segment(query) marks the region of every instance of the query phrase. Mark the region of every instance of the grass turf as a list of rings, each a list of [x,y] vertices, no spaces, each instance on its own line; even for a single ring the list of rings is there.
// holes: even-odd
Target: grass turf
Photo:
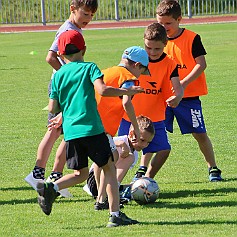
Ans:
[[[23,179],[34,167],[37,148],[46,130],[47,112],[41,110],[48,104],[47,87],[51,74],[51,68],[45,61],[45,57],[54,37],[55,32],[10,34],[0,34],[1,49],[0,54],[1,91],[0,103],[1,107],[0,126],[1,173],[0,188],[1,223],[0,236],[8,237],[13,236],[86,236],[192,236],[235,236],[237,228],[236,158],[236,130],[237,124],[235,98],[237,85],[236,72],[237,59],[235,50],[236,46],[237,24],[229,24],[194,25],[186,27],[200,34],[207,52],[207,67],[206,72],[209,91],[209,95],[202,97],[203,108],[207,130],[213,144],[218,165],[222,170],[225,181],[220,183],[209,183],[206,165],[194,139],[189,135],[182,136],[175,123],[175,133],[168,135],[173,149],[167,162],[155,178],[161,189],[160,197],[154,205],[140,206],[134,202],[126,205],[124,210],[127,215],[141,221],[140,225],[110,229],[105,228],[108,217],[108,211],[95,212],[93,208],[94,201],[82,190],[83,184],[70,188],[70,192],[75,196],[71,199],[58,199],[53,206],[53,210],[51,216],[45,216],[37,204],[37,194]],[[84,33],[87,44],[87,52],[84,60],[96,62],[101,69],[118,64],[122,53],[125,48],[134,45],[143,46],[143,28],[135,29],[97,30],[85,30]],[[56,149],[59,142],[57,142],[47,165],[46,176],[50,174]],[[130,181],[136,169],[136,167],[125,177],[125,183]],[[65,168],[65,173],[72,172]],[[32,51],[38,52],[32,55]]]

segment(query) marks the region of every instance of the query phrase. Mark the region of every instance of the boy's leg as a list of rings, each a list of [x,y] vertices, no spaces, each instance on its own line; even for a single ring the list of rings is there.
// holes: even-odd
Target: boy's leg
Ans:
[[[99,210],[108,209],[107,195],[106,190],[105,178],[103,170],[101,173],[101,168],[99,168],[96,164],[94,167],[94,173],[97,186],[98,194],[95,205],[95,210]],[[112,137],[108,134],[105,136],[107,136],[109,143],[111,152],[113,153],[113,158],[115,163],[119,158],[119,155]]]
[[[110,214],[109,223],[108,221],[107,227],[116,227],[122,225],[129,225],[136,224],[139,222],[126,216],[124,213],[120,212],[119,203],[119,192],[117,180],[116,175],[116,169],[114,163],[111,158],[110,158],[107,164],[102,167],[105,177],[106,191],[108,195]]]
[[[57,150],[54,164],[53,169],[53,170],[50,175],[47,179],[46,182],[54,182],[63,177],[63,171],[66,161],[66,142],[63,140],[62,140]],[[68,191],[67,187],[66,189],[61,189],[59,192],[61,196],[66,198],[71,197],[72,197],[72,194]]]
[[[52,208],[53,203],[57,197],[57,193],[61,190],[75,185],[83,182],[87,179],[89,171],[88,172],[88,167],[86,167],[71,174],[69,174],[64,176],[60,179],[55,182],[56,183],[46,182],[45,183],[42,181],[37,183],[37,191],[39,194],[38,198],[38,202],[42,210],[46,215],[50,215]]]
[[[195,138],[198,143],[200,149],[207,163],[209,171],[209,180],[212,181],[221,181],[222,179],[221,174],[221,170],[218,169],[216,164],[214,152],[212,144],[207,134],[208,133],[192,133],[193,137]]]
[[[28,183],[36,190],[36,186],[38,181],[40,180],[44,180],[45,167],[54,144],[56,140],[57,140],[61,133],[61,128],[50,131],[47,131],[45,135],[40,143],[38,147],[37,155],[36,164],[33,171],[27,176],[25,177],[25,181]]]
[[[170,144],[169,143],[164,120],[159,122],[153,122],[155,129],[155,135],[153,139],[149,145],[144,149],[143,150],[143,154],[141,158],[141,161],[140,166],[134,178],[134,181],[139,178],[143,176],[154,178],[156,174],[163,165],[167,159],[169,155],[171,148]],[[152,158],[152,163],[149,167],[149,171],[147,171],[147,168],[150,161],[153,155],[154,153],[155,155],[153,159]]]
[[[100,187],[102,184],[103,183],[106,187],[106,191],[108,195],[109,205],[110,212],[114,212],[119,211],[119,192],[117,179],[116,174],[116,168],[114,163],[110,158],[108,162],[105,166],[102,167],[104,175],[104,179],[102,183],[101,181]]]
[[[49,157],[55,142],[59,137],[61,134],[61,128],[59,128],[51,131],[47,131],[44,137],[38,147],[37,154],[36,166],[40,167],[44,167],[45,168]]]
[[[55,172],[59,172],[63,173],[63,171],[66,161],[66,142],[63,140],[62,140],[57,150],[54,163],[53,170]]]
[[[164,150],[157,152],[152,159],[147,171],[145,175],[147,177],[154,178],[155,176],[164,164],[166,161],[170,153],[170,150]],[[145,155],[145,156],[149,154],[150,153],[146,154]]]
[[[146,153],[146,154],[141,156],[140,165],[137,171],[136,172],[134,177],[133,180],[134,181],[144,176],[145,176],[146,172],[147,172],[147,168],[152,157],[153,153]]]
[[[222,179],[221,174],[221,170],[218,169],[216,165],[214,153],[212,145],[210,140],[206,133],[206,131],[202,109],[201,102],[198,97],[197,99],[183,99],[177,107],[173,109],[179,126],[182,134],[192,134],[197,141],[200,149],[203,154],[208,165],[209,171],[209,181],[221,181]]]
[[[135,156],[130,154],[129,156],[124,159],[125,158],[119,158],[115,165],[116,167],[117,177],[117,181],[120,183],[122,183],[123,178],[125,177],[128,171],[134,162],[135,157],[133,157]]]
[[[95,210],[101,210],[108,209],[109,207],[107,200],[108,193],[106,191],[106,186],[105,175],[103,169],[99,168],[96,164],[94,167],[95,180],[97,176],[98,181],[97,179],[96,181],[98,193],[98,197],[97,195],[96,201],[94,206]],[[118,154],[117,150],[113,150],[113,158],[114,156],[116,161],[118,158]],[[118,180],[117,182],[117,187],[118,185]],[[110,147],[111,149],[111,145],[110,143]],[[115,171],[116,173],[116,170]]]

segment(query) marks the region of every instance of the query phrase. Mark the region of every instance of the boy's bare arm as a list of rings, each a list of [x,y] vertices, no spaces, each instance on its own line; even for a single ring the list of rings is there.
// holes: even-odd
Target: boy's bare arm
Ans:
[[[144,91],[144,89],[139,86],[133,86],[127,89],[121,88],[115,88],[110,86],[106,86],[103,81],[103,78],[98,78],[98,79],[94,81],[94,86],[96,90],[100,95],[110,97],[114,97],[126,95],[130,95],[128,96],[134,95],[138,93],[140,93]]]
[[[58,59],[57,56],[58,56],[56,52],[52,51],[49,51],[47,55],[46,60],[56,71],[60,69],[61,65],[61,64]]]
[[[173,95],[166,100],[168,106],[169,106],[173,108],[177,107],[183,96],[184,92],[183,86],[182,88],[179,78],[180,77],[173,77],[171,78],[172,88],[174,95]]]
[[[116,140],[114,141],[117,148],[121,148],[122,153],[121,151],[120,156],[122,158],[126,158],[129,154],[130,151],[128,145],[124,142],[126,141],[120,140]]]
[[[195,57],[196,64],[191,72],[184,78],[180,81],[180,82],[184,89],[193,81],[200,76],[201,73],[205,70],[207,65],[206,64],[205,56],[203,55],[200,56],[196,58]]]
[[[131,96],[128,96],[124,95],[123,98],[122,102],[123,104],[124,109],[128,116],[129,120],[130,120],[132,125],[133,125],[134,131],[135,135],[134,133],[134,141],[140,139],[140,132],[136,117],[135,111],[132,103]]]
[[[57,100],[49,99],[48,109],[50,113],[54,114],[61,111]]]

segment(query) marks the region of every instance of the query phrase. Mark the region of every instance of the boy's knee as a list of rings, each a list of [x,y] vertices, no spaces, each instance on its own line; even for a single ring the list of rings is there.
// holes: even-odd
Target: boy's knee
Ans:
[[[85,179],[86,181],[89,175],[89,170],[87,166],[86,168],[82,168],[81,170],[74,171],[74,176],[81,180],[81,182],[85,181]]]

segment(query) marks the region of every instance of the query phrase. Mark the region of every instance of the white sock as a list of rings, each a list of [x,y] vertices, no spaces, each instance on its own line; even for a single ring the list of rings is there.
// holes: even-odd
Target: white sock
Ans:
[[[53,183],[54,185],[54,189],[57,193],[59,190],[59,188],[57,184]]]
[[[110,215],[113,216],[114,216],[118,217],[120,213],[120,211],[115,211],[117,212],[110,212]]]

